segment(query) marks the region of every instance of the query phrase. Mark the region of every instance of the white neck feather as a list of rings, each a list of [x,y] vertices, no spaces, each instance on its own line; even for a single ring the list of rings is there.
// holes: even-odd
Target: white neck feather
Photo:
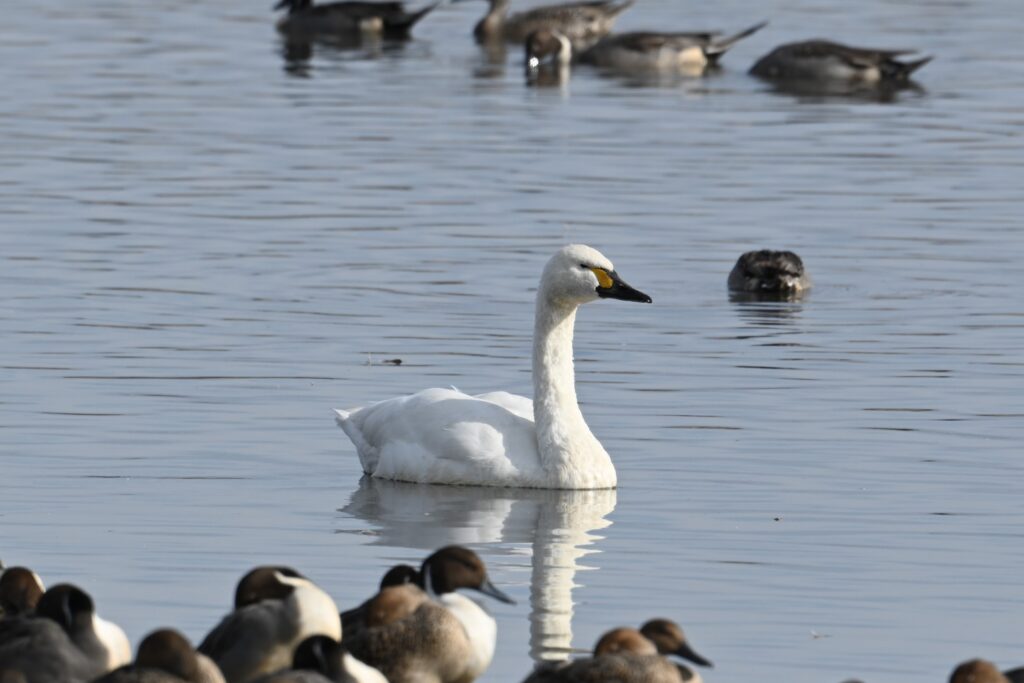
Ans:
[[[131,649],[130,644],[125,633],[118,625],[101,618],[93,614],[93,630],[106,652],[106,670],[110,671],[131,662]]]
[[[317,586],[306,580],[294,581],[295,589],[285,601],[285,609],[288,616],[296,626],[297,632],[293,644],[296,646],[308,637],[315,635],[324,635],[340,642],[342,638],[340,619],[336,605],[330,597]]]
[[[561,488],[615,488],[617,480],[614,467],[608,454],[591,432],[579,409],[575,389],[572,342],[577,305],[573,303],[554,302],[549,299],[542,284],[537,301],[533,357],[534,409],[539,452],[545,472]]]
[[[470,676],[467,680],[472,680],[480,676],[489,666],[493,658],[496,644],[497,628],[495,620],[479,605],[471,599],[452,591],[436,597],[437,602],[444,606],[463,625],[470,647],[470,659],[466,664]]]

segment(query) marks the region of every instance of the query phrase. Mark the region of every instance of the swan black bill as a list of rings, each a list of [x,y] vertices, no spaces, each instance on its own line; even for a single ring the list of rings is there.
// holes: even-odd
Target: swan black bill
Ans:
[[[600,298],[607,298],[646,303],[652,303],[651,297],[625,283],[614,270],[606,274],[611,280],[611,284],[606,287],[599,286],[596,290]]]

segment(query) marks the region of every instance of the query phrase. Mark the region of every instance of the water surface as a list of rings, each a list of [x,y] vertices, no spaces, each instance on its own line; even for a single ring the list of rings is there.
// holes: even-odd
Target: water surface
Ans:
[[[346,607],[367,596],[386,567],[454,541],[475,547],[518,606],[491,604],[501,635],[489,681],[518,680],[536,659],[588,648],[609,627],[666,615],[683,623],[696,649],[717,663],[705,680],[936,681],[970,655],[1019,666],[1022,605],[1024,309],[1016,292],[1024,250],[1021,236],[1024,102],[1024,18],[1016,3],[800,0],[682,6],[667,0],[641,0],[619,26],[735,30],[768,17],[772,25],[734,48],[715,77],[641,84],[580,69],[563,88],[525,88],[518,50],[491,64],[467,36],[484,3],[439,7],[409,44],[292,52],[277,39],[264,3],[21,3],[8,8],[0,53],[3,227],[0,231],[0,436],[0,558],[35,567],[49,583],[74,579],[137,641],[153,627],[175,625],[197,640],[228,607],[235,580],[255,562],[289,563],[321,583]],[[534,286],[547,255],[568,240],[597,245],[655,306],[602,302],[580,312],[575,345],[583,410],[618,465],[617,492],[569,494],[440,488],[362,481],[353,447],[333,423],[330,407],[349,407],[434,385],[528,393]],[[818,36],[888,47],[916,47],[939,56],[919,74],[923,90],[887,101],[780,95],[743,73],[778,42]],[[730,302],[724,280],[739,252],[760,247],[793,248],[808,265],[817,287],[800,302]]]

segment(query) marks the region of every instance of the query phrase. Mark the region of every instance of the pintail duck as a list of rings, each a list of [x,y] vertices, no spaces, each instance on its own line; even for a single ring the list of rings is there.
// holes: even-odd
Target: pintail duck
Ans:
[[[652,298],[626,284],[615,271],[612,262],[595,249],[582,245],[567,245],[550,258],[545,267],[536,296],[533,362],[534,400],[500,391],[471,396],[451,388],[435,388],[348,411],[336,409],[337,421],[355,445],[364,471],[373,477],[423,483],[559,489],[598,489],[615,487],[618,479],[611,458],[587,425],[577,402],[572,355],[572,340],[577,307],[603,299],[650,303]]]
[[[712,662],[699,655],[689,644],[682,629],[676,622],[662,618],[657,618],[648,621],[640,627],[640,633],[649,640],[654,643],[659,654],[664,655],[674,655],[690,661],[701,666],[713,668]],[[700,676],[694,673],[695,683],[700,681]]]
[[[514,14],[508,15],[509,0],[490,0],[490,11],[476,24],[474,35],[478,43],[501,41],[522,44],[532,32],[543,29],[558,31],[571,41],[573,49],[577,51],[584,50],[611,31],[618,16],[634,4],[635,0],[627,0],[618,3],[614,0],[596,0],[538,7]]]
[[[484,672],[492,660],[496,642],[497,628],[494,619],[472,600],[455,592],[459,588],[472,589],[503,602],[512,603],[512,599],[495,587],[488,578],[484,564],[472,550],[458,546],[448,546],[437,551],[423,562],[417,581],[385,587],[366,606],[361,623],[353,625],[351,632],[346,632],[345,645],[358,659],[380,670],[391,683],[468,683]]]
[[[263,566],[252,570],[241,579],[236,590],[234,611],[230,613],[208,634],[198,650],[215,661],[222,671],[228,683],[246,683],[264,675],[284,669],[291,666],[296,647],[305,639],[314,635],[325,635],[341,641],[341,623],[334,601],[310,580],[289,567]]]
[[[9,670],[18,673],[32,683],[72,683],[91,680],[129,662],[131,658],[130,646],[123,630],[115,624],[102,619],[96,613],[92,599],[84,590],[69,584],[58,584],[45,592],[38,601],[34,615],[21,615],[0,620],[0,671]]]
[[[302,642],[296,650],[291,669],[257,679],[257,683],[388,683],[387,679],[377,670],[361,662],[351,655],[342,644],[326,636],[313,636]]]
[[[981,659],[973,659],[962,663],[955,668],[950,677],[949,683],[1024,683],[1024,667],[1002,672],[991,662]]]
[[[600,39],[590,47],[576,54],[578,61],[600,67],[621,70],[661,70],[678,69],[699,74],[709,67],[715,66],[722,55],[737,42],[763,28],[767,22],[763,22],[726,38],[715,32],[632,32],[610,35]],[[567,64],[572,58],[571,42],[558,32],[545,29],[531,34],[526,40],[526,57],[528,70],[552,62]]]
[[[1,570],[0,577],[0,618],[11,617],[21,614],[29,614],[34,611],[39,600],[45,592],[45,588],[39,576],[29,568],[16,566]]]
[[[277,27],[280,32],[290,37],[337,36],[349,36],[363,34],[381,35],[386,38],[404,39],[408,37],[414,25],[436,7],[436,3],[414,12],[407,12],[402,2],[374,2],[362,0],[348,0],[318,5],[314,5],[312,0],[281,0],[273,9],[288,9],[287,14],[278,22]]]
[[[593,657],[552,664],[540,664],[524,683],[701,683],[701,677],[695,671],[667,660],[663,654],[678,654],[704,666],[711,666],[710,662],[699,656],[689,646],[677,624],[668,620],[658,619],[646,623],[641,630],[629,628],[616,628],[604,634],[595,646]]]
[[[911,53],[915,50],[884,50],[852,47],[825,40],[812,40],[786,44],[776,48],[756,62],[749,72],[753,75],[770,81],[843,82],[866,85],[901,84],[907,83],[913,73],[932,60],[930,56],[907,62],[900,61],[896,58]]]
[[[386,572],[379,585],[380,591],[393,586],[399,586],[410,583],[421,586],[420,571],[409,565],[401,564],[393,567]],[[351,634],[356,629],[360,627],[364,621],[372,603],[376,596],[368,599],[356,608],[344,611],[340,615],[343,633]]]
[[[765,250],[749,251],[740,256],[728,277],[728,286],[731,291],[757,294],[799,294],[810,288],[811,281],[799,256],[790,251]]]
[[[161,629],[148,634],[140,644],[133,664],[123,666],[98,679],[93,683],[198,683],[225,683],[225,679],[216,664],[207,657],[197,652],[185,636],[172,629]]]

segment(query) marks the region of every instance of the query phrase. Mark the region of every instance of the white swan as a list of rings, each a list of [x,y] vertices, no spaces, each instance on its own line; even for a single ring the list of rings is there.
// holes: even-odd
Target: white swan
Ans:
[[[572,345],[576,308],[602,297],[650,303],[651,298],[626,284],[617,275],[611,262],[595,249],[584,245],[569,245],[559,250],[548,262],[542,275],[537,296],[533,356],[534,400],[500,391],[471,397],[454,389],[429,389],[349,411],[336,410],[338,423],[356,446],[364,471],[373,477],[422,483],[570,489],[615,488],[617,480],[615,469],[607,452],[592,434],[579,409],[575,390]]]

